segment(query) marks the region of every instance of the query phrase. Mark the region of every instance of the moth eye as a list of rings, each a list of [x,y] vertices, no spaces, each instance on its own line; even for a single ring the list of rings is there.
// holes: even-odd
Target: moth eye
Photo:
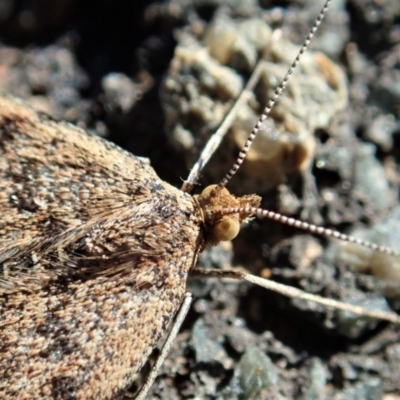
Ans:
[[[240,224],[238,219],[234,217],[230,216],[225,216],[214,226],[213,231],[214,238],[218,241],[228,241],[234,239],[238,235],[240,228]]]

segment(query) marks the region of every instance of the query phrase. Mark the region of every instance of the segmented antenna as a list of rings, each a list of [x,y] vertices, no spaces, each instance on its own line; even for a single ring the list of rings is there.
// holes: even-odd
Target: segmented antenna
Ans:
[[[249,136],[244,146],[240,152],[237,159],[232,167],[218,185],[220,187],[225,187],[229,181],[235,174],[238,170],[246,157],[251,146],[255,138],[263,123],[268,116],[276,101],[285,88],[293,72],[297,66],[302,56],[307,49],[314,35],[323,19],[332,0],[326,0],[326,1],[305,40],[297,55],[283,79],[279,85],[275,90],[272,96]]]
[[[359,245],[366,248],[395,257],[400,257],[400,252],[394,250],[390,248],[382,246],[359,239],[328,228],[325,228],[286,216],[275,212],[253,207],[231,207],[223,210],[222,215],[239,214],[255,215],[273,220],[283,224],[297,228],[306,231],[310,233],[332,238]]]

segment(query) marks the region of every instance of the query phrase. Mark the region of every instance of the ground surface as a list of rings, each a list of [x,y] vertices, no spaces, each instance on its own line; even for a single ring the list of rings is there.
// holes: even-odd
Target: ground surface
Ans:
[[[279,2],[269,1],[202,0],[195,2],[180,0],[158,3],[145,1],[84,3],[72,0],[34,0],[22,2],[7,0],[0,3],[0,90],[24,98],[58,118],[66,119],[112,140],[135,154],[148,157],[161,177],[178,186],[187,174],[205,137],[174,135],[174,117],[185,129],[193,125],[200,135],[207,135],[209,127],[203,128],[205,111],[180,116],[170,105],[182,104],[167,96],[164,81],[178,41],[183,46],[200,39],[217,13],[236,19],[257,18],[271,22],[273,28],[282,28],[282,36],[296,44],[301,43],[321,7],[316,1]],[[153,389],[152,397],[167,399],[265,399],[288,398],[313,399],[390,399],[400,395],[400,329],[385,323],[369,324],[307,304],[292,301],[249,285],[195,280],[188,285],[196,301]],[[310,166],[302,171],[291,170],[282,183],[262,192],[264,208],[283,211],[345,231],[371,226],[383,220],[380,233],[372,237],[396,247],[399,219],[397,214],[400,152],[400,5],[397,0],[381,2],[354,0],[349,2],[335,1],[313,43],[313,48],[325,51],[345,72],[347,81],[346,104],[324,125],[307,134],[317,138]],[[269,274],[273,279],[324,295],[373,307],[384,303],[383,292],[388,293],[387,285],[376,278],[355,273],[348,258],[338,256],[337,245],[267,221],[254,221],[233,244],[215,248],[201,256],[199,266],[226,267],[239,264],[258,274]],[[205,185],[225,171],[224,161],[236,151],[228,142],[205,172],[200,184]],[[259,174],[254,179],[250,169],[230,184],[231,190],[239,192],[245,187],[261,187]],[[398,274],[390,272],[393,283],[387,301],[399,311]],[[232,100],[210,90],[210,104],[228,103]],[[249,77],[248,67],[235,72],[243,81]],[[201,72],[192,81],[202,80]]]

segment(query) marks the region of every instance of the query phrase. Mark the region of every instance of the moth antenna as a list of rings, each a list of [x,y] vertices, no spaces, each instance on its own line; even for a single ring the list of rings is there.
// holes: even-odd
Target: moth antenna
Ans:
[[[238,214],[257,215],[257,216],[270,219],[286,225],[290,226],[318,235],[337,239],[346,242],[353,243],[372,250],[392,256],[400,257],[400,252],[394,250],[388,247],[382,246],[356,238],[331,229],[322,227],[289,217],[275,212],[254,207],[234,207],[225,209],[220,213],[223,215]]]
[[[266,107],[264,109],[253,129],[247,139],[243,147],[240,151],[237,159],[231,168],[217,186],[225,187],[231,178],[233,177],[240,167],[247,155],[249,150],[261,127],[263,122],[267,119],[274,105],[281,94],[284,90],[293,72],[296,68],[302,56],[307,49],[313,37],[324,17],[332,0],[326,0],[326,1],[307,36],[302,46],[283,79],[274,92]]]

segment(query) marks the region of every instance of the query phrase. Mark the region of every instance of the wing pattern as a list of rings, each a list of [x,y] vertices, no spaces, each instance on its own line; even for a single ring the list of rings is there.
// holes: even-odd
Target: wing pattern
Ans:
[[[200,212],[191,197],[160,180],[148,163],[123,151],[117,147],[68,124],[57,122],[10,98],[0,97],[0,319],[0,398],[27,399],[35,398],[74,399],[112,399],[121,394],[128,385],[133,374],[139,370],[165,330],[180,304],[185,292],[186,278],[204,244]]]

